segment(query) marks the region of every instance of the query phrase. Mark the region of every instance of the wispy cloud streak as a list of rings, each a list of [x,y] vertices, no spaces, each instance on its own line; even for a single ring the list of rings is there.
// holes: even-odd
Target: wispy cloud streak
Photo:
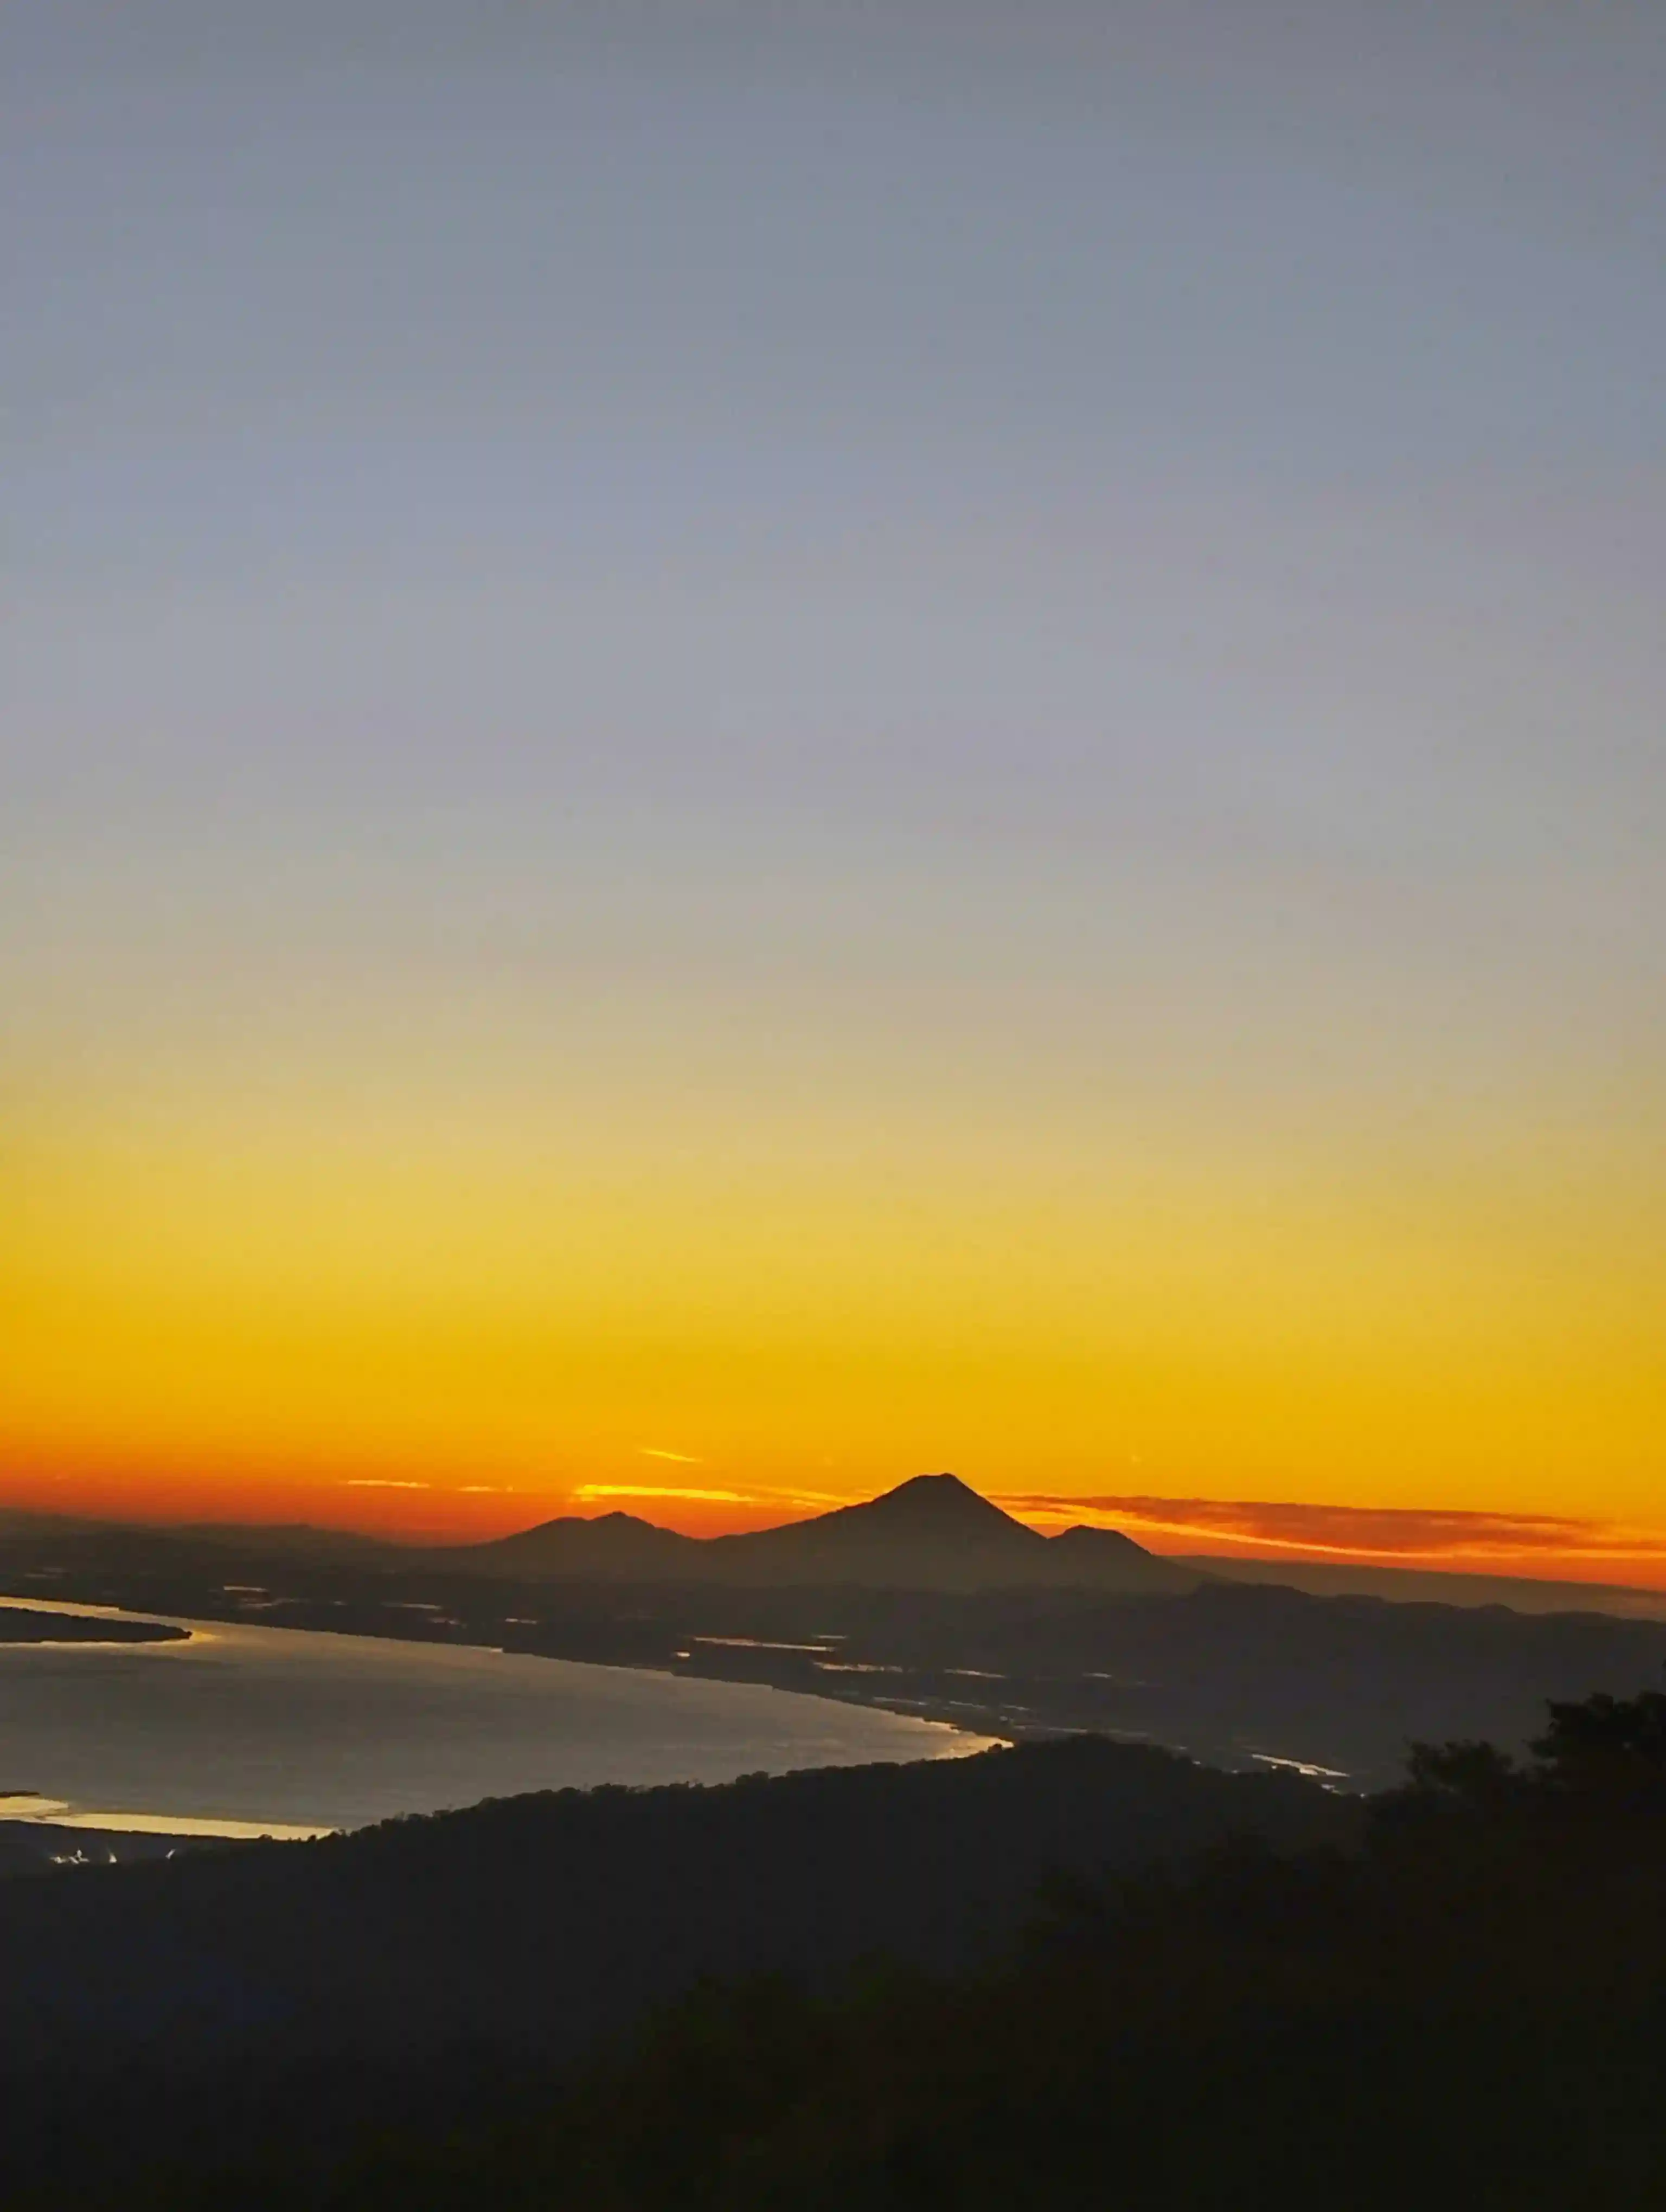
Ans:
[[[1060,1524],[1073,1520],[1109,1522],[1164,1551],[1223,1549],[1348,1561],[1441,1566],[1482,1565],[1516,1571],[1560,1565],[1666,1569],[1666,1526],[1643,1527],[1587,1517],[1435,1509],[1359,1507],[1283,1501],[1231,1500],[1132,1495],[1066,1496],[1025,1492],[1000,1498],[1006,1510],[1039,1522]]]
[[[575,1503],[581,1505],[614,1498],[634,1498],[736,1506],[751,1514],[791,1517],[797,1514],[816,1512],[852,1502],[848,1498],[813,1492],[748,1490],[690,1486],[593,1482],[579,1485],[570,1493]]]

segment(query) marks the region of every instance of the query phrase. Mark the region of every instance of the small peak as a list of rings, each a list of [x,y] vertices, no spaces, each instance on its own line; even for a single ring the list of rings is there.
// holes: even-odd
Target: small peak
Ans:
[[[1059,1532],[1049,1540],[1072,1552],[1091,1550],[1123,1550],[1149,1556],[1142,1547],[1122,1531],[1091,1524],[1075,1523]]]

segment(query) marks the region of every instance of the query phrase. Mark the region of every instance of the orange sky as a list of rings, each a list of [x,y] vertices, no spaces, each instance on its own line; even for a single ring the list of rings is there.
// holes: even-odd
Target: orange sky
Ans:
[[[0,1285],[0,1503],[134,1516],[304,1520],[423,1535],[501,1532],[561,1511],[624,1508],[690,1529],[757,1525],[871,1494],[913,1473],[949,1467],[1043,1525],[1096,1514],[1159,1548],[1370,1559],[1640,1583],[1666,1580],[1666,1364],[1657,1358],[1666,1245],[1638,1147],[1594,1158],[1554,1124],[1287,1134],[1246,1112],[1166,1120],[1096,1078],[1079,1099],[1027,1069],[960,1095],[952,1112],[875,1066],[809,1097],[773,1070],[741,1117],[696,1084],[605,1083],[593,1064],[538,1101],[409,1084],[393,1097],[374,1078],[252,1100],[197,1074],[15,1115],[0,1176],[8,1264]]]

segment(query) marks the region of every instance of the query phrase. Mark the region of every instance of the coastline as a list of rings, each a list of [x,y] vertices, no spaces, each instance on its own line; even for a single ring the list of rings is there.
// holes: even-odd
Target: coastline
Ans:
[[[32,1615],[39,1628],[0,1642],[20,1652],[103,1653],[106,1666],[125,1650],[137,1666],[145,1654],[236,1665],[246,1649],[288,1654],[307,1669],[335,1666],[323,1648],[339,1647],[344,1666],[370,1660],[373,1680],[411,1662],[460,1667],[477,1686],[493,1680],[497,1662],[507,1662],[511,1680],[551,1665],[550,1674],[654,1678],[677,1697],[676,1686],[770,1692],[829,1715],[819,1725],[807,1716],[757,1729],[756,1764],[774,1772],[897,1759],[909,1764],[973,1755],[999,1741],[970,1725],[968,1714],[881,1697],[818,1693],[821,1685],[768,1681],[716,1667],[669,1668],[620,1655],[610,1660],[519,1650],[483,1636],[409,1637],[348,1626],[179,1615],[134,1619],[118,1607],[0,1594],[0,1626]],[[328,1792],[302,1793],[300,1803],[269,1799],[273,1814],[248,1790],[196,1790],[188,1809],[159,1810],[132,1773],[109,1790],[93,1771],[72,1778],[46,1767],[32,1775],[15,1763],[0,1796],[0,1872],[26,1870],[30,1863],[114,1863],[164,1854],[170,1845],[310,1840],[392,1817],[447,1810],[485,1798],[593,1786],[616,1778],[587,1771],[581,1746],[579,1769],[569,1777],[532,1761],[512,1780],[490,1776],[469,1796],[435,1796],[347,1817],[331,1804]],[[861,1710],[906,1724],[899,1741],[864,1752],[860,1729],[841,1742],[830,1708]],[[733,1778],[702,1758],[696,1739],[684,1771],[619,1776],[625,1787]],[[751,1771],[750,1746],[742,1746],[733,1772]]]
[[[145,1625],[158,1633],[143,1638],[75,1638],[77,1643],[186,1642],[229,1626],[296,1634],[339,1636],[350,1641],[466,1650],[592,1666],[666,1679],[767,1686],[787,1694],[891,1714],[966,1738],[963,1756],[994,1744],[1049,1740],[1081,1731],[1005,1707],[1001,1702],[958,1697],[940,1692],[912,1698],[879,1686],[879,1678],[861,1669],[837,1670],[836,1680],[802,1664],[803,1647],[772,1645],[751,1639],[692,1638],[687,1650],[641,1656],[619,1648],[551,1649],[540,1638],[510,1638],[472,1632],[465,1621],[446,1616],[433,1621],[441,1633],[412,1636],[409,1632],[430,1608],[401,1606],[402,1620],[391,1623],[371,1610],[329,1607],[295,1606],[287,1620],[271,1618],[277,1607],[263,1607],[255,1620],[241,1604],[188,1614],[145,1607]],[[47,1600],[0,1589],[0,1625],[7,1610],[17,1608],[114,1625],[135,1620],[137,1609],[82,1601]],[[19,1639],[38,1647],[46,1638]]]

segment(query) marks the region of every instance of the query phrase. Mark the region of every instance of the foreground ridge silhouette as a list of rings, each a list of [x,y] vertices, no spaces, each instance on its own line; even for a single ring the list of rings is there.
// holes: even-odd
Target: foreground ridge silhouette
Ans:
[[[936,1767],[874,1770],[690,1790],[517,1801],[319,1844],[280,1845],[174,1866],[15,1881],[0,1891],[9,1960],[56,1952],[57,2010],[8,1990],[0,2000],[33,2027],[3,2048],[12,2212],[201,2212],[234,2202],[281,2212],[463,2212],[483,2206],[569,2212],[1082,2212],[1124,2203],[1145,2212],[1399,2212],[1402,2206],[1648,2212],[1666,2197],[1666,1695],[1560,1702],[1526,1761],[1480,1741],[1414,1747],[1404,1784],[1370,1802],[1337,1801],[1293,1778],[1224,1777],[1169,1755],[1084,1740]],[[568,1896],[578,1839],[609,1875],[569,1902],[569,1923],[625,1948],[657,1912],[639,1953],[665,1978],[671,1929],[723,1930],[717,1950],[684,1948],[668,1961],[686,1994],[598,2053],[546,2064],[502,2039],[504,2014],[535,1990],[558,2020],[576,1954],[526,1941],[526,1899]],[[103,1943],[134,1927],[129,1984],[106,1974],[62,2080],[40,2056],[41,2022],[71,2019],[66,1929]],[[322,1999],[263,2008],[246,1976],[252,1941]],[[158,1978],[148,2057],[130,2019],[113,2052],[109,2031],[148,1970]],[[484,1941],[496,1946],[477,1984],[496,2005],[497,2043],[459,2004]],[[381,1943],[382,2041],[367,2042],[365,1960]],[[25,2166],[58,2096],[61,2121],[34,2191]],[[311,1899],[301,1920],[279,1904],[294,1884]],[[91,2100],[102,2129],[70,2132]],[[877,1907],[891,1962],[873,1958]]]

